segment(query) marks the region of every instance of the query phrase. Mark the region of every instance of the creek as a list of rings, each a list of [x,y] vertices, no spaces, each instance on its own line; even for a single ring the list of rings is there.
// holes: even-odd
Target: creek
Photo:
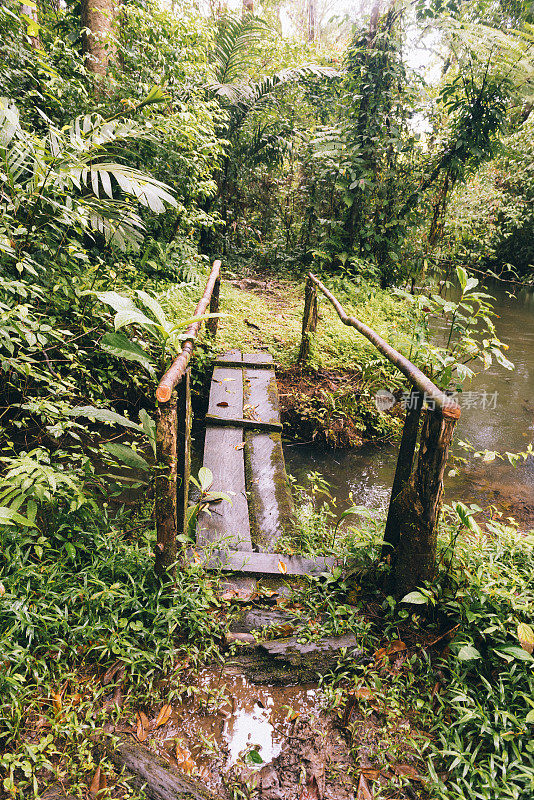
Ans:
[[[506,354],[516,367],[510,372],[495,362],[488,370],[478,370],[474,378],[465,384],[461,401],[461,418],[456,429],[453,455],[465,457],[466,453],[457,445],[460,440],[468,442],[477,450],[521,452],[534,440],[534,292],[525,290],[512,295],[502,285],[485,287],[495,298],[496,325],[498,337],[510,347]],[[318,472],[327,481],[336,500],[339,513],[354,504],[384,511],[387,507],[396,464],[398,443],[383,445],[366,445],[358,449],[343,451],[330,451],[304,444],[285,443],[284,448],[287,469],[302,485],[310,472]],[[521,528],[534,528],[534,458],[530,457],[514,467],[506,460],[483,461],[468,455],[466,465],[455,475],[445,477],[445,502],[455,500],[478,503],[484,510],[493,505],[518,521]],[[440,326],[436,324],[435,337],[440,338]]]

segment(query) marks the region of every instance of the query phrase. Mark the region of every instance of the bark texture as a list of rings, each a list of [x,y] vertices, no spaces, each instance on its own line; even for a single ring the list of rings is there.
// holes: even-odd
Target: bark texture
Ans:
[[[452,440],[454,428],[459,415],[455,409],[442,412],[438,410],[427,414],[421,436],[419,456],[416,470],[395,501],[395,511],[399,524],[399,543],[393,559],[392,588],[396,597],[400,598],[425,582],[433,579],[436,567],[437,525],[442,502],[443,478],[447,460],[449,447]]]
[[[155,485],[155,508],[157,531],[157,537],[155,567],[160,578],[164,579],[175,574],[176,548],[177,523],[177,394],[174,390],[168,403],[161,403],[158,408],[156,430],[156,453],[157,461]]]
[[[82,46],[85,57],[85,65],[87,70],[96,76],[105,77],[110,59],[114,51],[111,35],[114,20],[117,8],[115,0],[81,0],[81,24],[85,30],[82,36]]]

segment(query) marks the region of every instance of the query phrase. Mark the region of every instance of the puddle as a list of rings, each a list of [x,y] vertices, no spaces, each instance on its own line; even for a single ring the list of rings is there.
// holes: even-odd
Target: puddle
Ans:
[[[249,682],[245,676],[228,667],[221,670],[206,669],[202,671],[188,698],[181,704],[174,705],[171,716],[167,724],[154,732],[154,746],[187,773],[200,778],[211,788],[217,788],[221,775],[243,764],[249,769],[259,769],[276,758],[291,735],[295,720],[305,716],[313,720],[318,717],[322,706],[322,696],[316,685],[282,686],[258,686]]]

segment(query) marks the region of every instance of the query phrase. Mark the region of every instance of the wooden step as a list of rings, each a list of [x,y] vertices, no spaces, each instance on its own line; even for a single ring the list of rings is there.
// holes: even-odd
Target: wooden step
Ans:
[[[319,576],[324,573],[331,574],[333,569],[341,565],[341,560],[334,557],[323,557],[307,558],[302,556],[273,553],[263,553],[251,551],[221,550],[215,550],[206,552],[200,548],[193,548],[188,551],[190,561],[204,564],[207,569],[249,573],[260,575],[286,575]]]

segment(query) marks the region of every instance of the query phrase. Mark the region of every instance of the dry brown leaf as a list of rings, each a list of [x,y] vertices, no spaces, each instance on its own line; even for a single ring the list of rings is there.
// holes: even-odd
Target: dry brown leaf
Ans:
[[[52,704],[54,709],[58,714],[62,709],[62,697],[60,693],[54,692],[52,694]]]
[[[156,728],[165,725],[168,721],[170,717],[172,712],[172,708],[170,704],[165,704],[161,709],[157,717],[156,722]]]
[[[287,573],[287,566],[283,561],[279,560],[278,563],[278,569],[280,573],[285,574]]]
[[[356,800],[373,800],[373,794],[372,794],[367,780],[362,773],[360,776],[356,798]]]
[[[320,800],[320,794],[316,776],[314,774],[311,779],[303,789],[301,794],[298,800]]]
[[[384,647],[376,651],[375,656],[375,660],[379,660],[383,658],[391,656],[406,649],[406,644],[400,640],[394,640]]]
[[[366,687],[360,687],[350,692],[351,695],[360,700],[372,700],[377,699],[375,695],[371,690]]]
[[[148,732],[149,722],[144,712],[137,712],[137,722],[136,735],[139,742],[144,742],[148,736]]]
[[[104,674],[101,681],[103,685],[107,685],[111,683],[116,676],[121,679],[124,672],[124,666],[123,662],[119,660],[112,665]]]
[[[107,780],[105,775],[102,771],[100,765],[99,765],[96,770],[92,780],[89,788],[89,792],[93,798],[98,798],[101,791],[107,788]]]
[[[517,635],[520,642],[521,646],[527,653],[532,654],[534,649],[534,631],[528,624],[524,623],[520,623],[517,627]]]
[[[230,404],[226,401],[222,401],[216,404],[219,407],[228,407],[229,405]]]
[[[178,763],[180,765],[187,761],[190,757],[190,753],[187,749],[182,747],[178,742],[176,742],[175,751],[175,756]]]
[[[424,780],[413,766],[408,764],[396,764],[391,766],[394,771],[398,776],[405,777],[409,778],[416,781],[424,781]]]
[[[187,758],[180,766],[186,775],[191,775],[195,772],[196,766],[194,762],[193,762],[191,758]]]
[[[377,780],[380,776],[380,770],[373,768],[362,768],[361,773],[367,780],[371,780],[373,781]]]

